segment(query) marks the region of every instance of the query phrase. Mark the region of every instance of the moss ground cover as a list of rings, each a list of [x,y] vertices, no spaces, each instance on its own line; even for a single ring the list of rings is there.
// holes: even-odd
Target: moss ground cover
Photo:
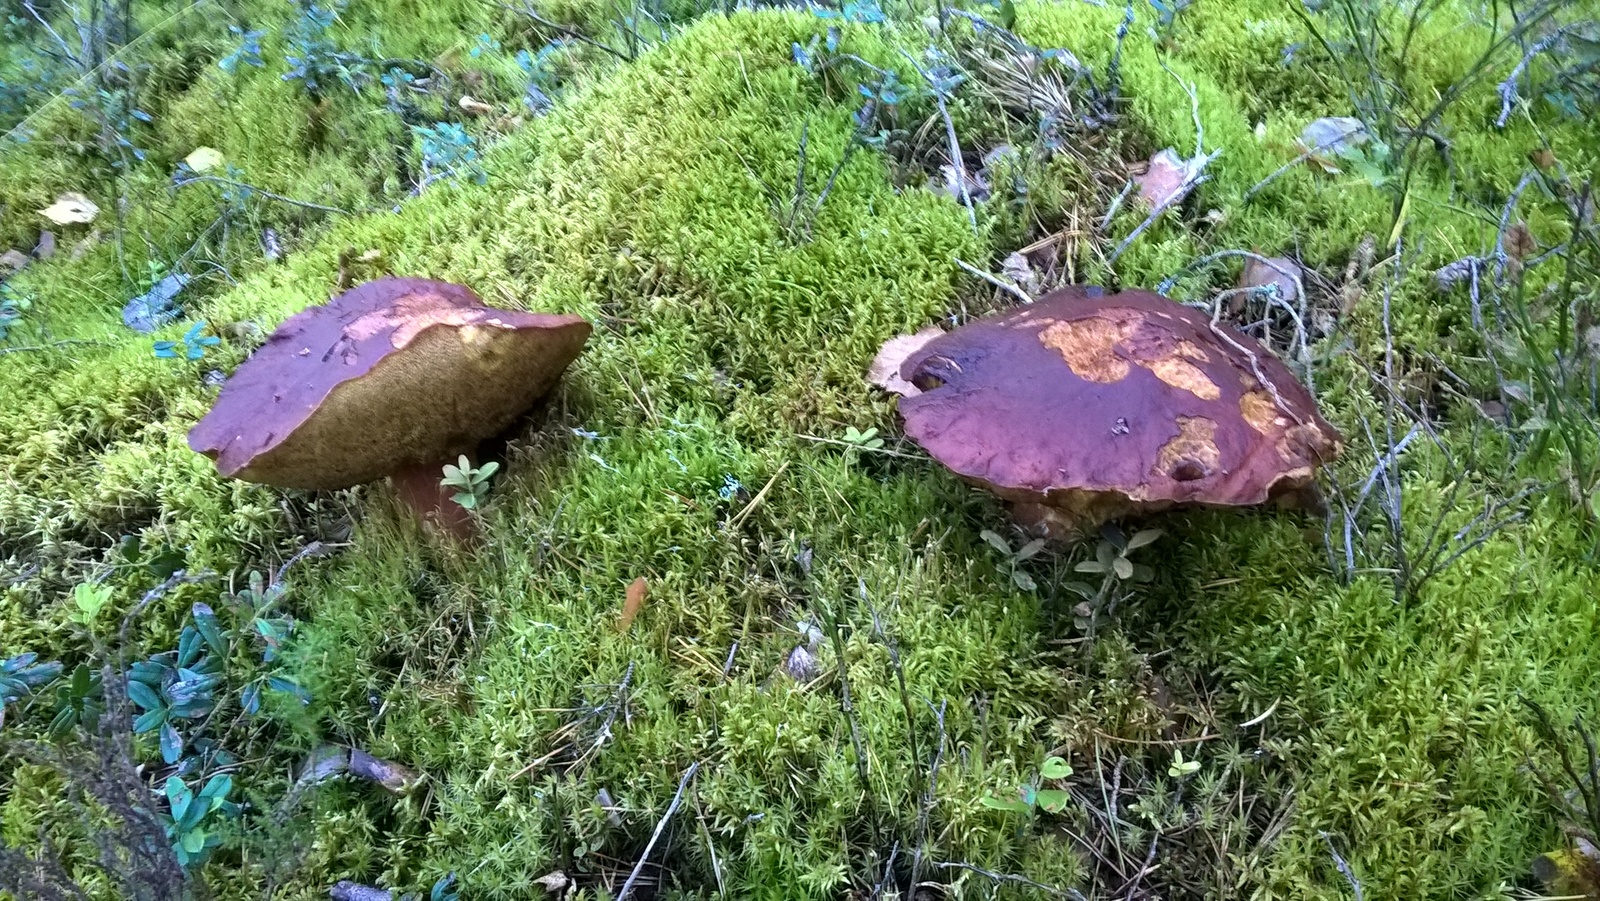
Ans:
[[[1440,292],[1432,271],[1505,242],[1502,210],[1541,148],[1576,178],[1595,169],[1595,126],[1541,98],[1495,128],[1516,45],[1471,79],[1492,34],[1480,12],[1447,4],[1411,23],[1377,16],[1376,76],[1322,55],[1318,41],[1352,40],[1336,16],[1250,0],[1205,1],[1164,22],[1159,9],[1105,7],[1041,3],[976,10],[1031,47],[1068,50],[1102,91],[1117,83],[1116,118],[1047,155],[1037,115],[1003,115],[992,79],[949,87],[950,118],[970,160],[1005,143],[1026,158],[973,214],[936,189],[945,126],[927,90],[889,94],[940,63],[925,47],[1027,57],[957,14],[851,4],[828,19],[810,10],[703,10],[551,4],[530,16],[472,2],[364,4],[324,18],[283,4],[164,10],[139,20],[132,85],[89,79],[149,119],[75,107],[61,82],[20,98],[0,160],[1,238],[32,248],[41,222],[27,215],[65,191],[89,192],[105,211],[94,225],[58,228],[61,249],[5,283],[26,305],[0,350],[0,660],[28,651],[71,668],[111,648],[131,660],[177,647],[195,602],[217,606],[315,541],[329,549],[282,572],[280,611],[297,621],[268,672],[286,681],[253,713],[236,683],[200,731],[234,751],[179,773],[192,786],[225,771],[248,804],[198,873],[218,896],[322,897],[341,878],[415,891],[454,871],[462,898],[538,898],[558,871],[587,898],[614,895],[635,870],[657,897],[914,897],[917,882],[953,897],[1043,897],[1047,886],[1106,897],[1366,897],[1508,897],[1528,887],[1527,861],[1560,843],[1558,819],[1524,760],[1538,754],[1519,694],[1566,714],[1591,710],[1597,671],[1593,525],[1578,499],[1594,486],[1569,458],[1530,450],[1542,428],[1592,435],[1593,397],[1551,401],[1520,362],[1553,345],[1563,303],[1582,317],[1592,270],[1535,266],[1496,299],[1532,310],[1532,351],[1479,327],[1466,287]],[[1094,547],[1068,546],[1020,564],[1038,587],[1024,592],[982,530],[1014,536],[1001,508],[898,440],[892,403],[860,379],[883,339],[1011,302],[964,272],[1052,234],[1076,277],[1205,299],[1231,284],[1236,258],[1189,265],[1228,248],[1297,256],[1331,325],[1301,358],[1351,450],[1329,478],[1330,518],[1263,513],[1169,515],[1143,559],[1157,577],[1085,635],[1064,584]],[[441,545],[406,522],[381,485],[319,496],[224,481],[183,440],[256,332],[381,271],[465,282],[494,304],[585,314],[598,331],[549,404],[508,436],[476,550]],[[10,756],[0,806],[4,843],[36,849],[41,833],[89,891],[111,894],[57,771]],[[1436,118],[1406,168],[1369,152],[1336,175],[1289,163],[1306,122],[1354,112],[1373,93],[1413,124],[1464,85]],[[1193,198],[1108,258],[1146,213],[1116,200],[1129,165],[1168,145],[1185,154],[1219,153]],[[271,821],[305,755],[325,741],[357,746],[426,774],[404,797],[352,780],[316,786],[284,824]],[[180,296],[187,318],[144,336],[122,324],[122,304],[171,270],[205,274]],[[1526,189],[1515,214],[1542,245],[1583,252],[1558,192]],[[56,712],[53,688],[8,707],[7,736],[38,735]],[[1478,411],[1504,395],[1494,366],[1544,413],[1496,426]],[[196,362],[152,353],[202,319],[223,340]],[[22,21],[0,64],[10,85],[49,35]],[[1061,811],[1005,809],[1023,784],[1071,793]],[[176,167],[197,146],[215,147],[231,167],[207,181]],[[150,595],[160,555],[211,577]],[[157,789],[174,770],[151,731],[133,749]],[[626,586],[642,576],[651,586],[645,609],[625,632],[616,626]],[[111,587],[104,613],[76,623],[82,582]],[[1401,510],[1345,510],[1374,478]],[[260,65],[217,66],[258,31]],[[1417,409],[1428,429],[1381,467]],[[1430,541],[1460,557],[1422,581]],[[1371,235],[1371,273],[1341,278]],[[291,58],[327,63],[316,90]],[[884,448],[843,440],[873,427]],[[462,93],[498,110],[470,117]],[[1054,754],[1073,775],[1040,776]],[[835,65],[797,63],[797,46]]]

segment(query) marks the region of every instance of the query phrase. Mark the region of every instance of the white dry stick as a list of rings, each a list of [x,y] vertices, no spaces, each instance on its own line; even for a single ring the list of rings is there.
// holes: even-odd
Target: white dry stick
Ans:
[[[639,876],[649,858],[650,854],[668,822],[680,805],[686,786],[699,770],[701,764],[698,760],[690,766],[681,779],[674,796],[668,808],[657,825],[641,856],[617,896],[618,901],[627,901]]]

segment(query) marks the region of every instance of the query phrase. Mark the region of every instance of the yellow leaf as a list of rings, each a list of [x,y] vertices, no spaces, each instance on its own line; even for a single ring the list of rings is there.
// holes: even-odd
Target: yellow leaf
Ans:
[[[1399,212],[1388,241],[1388,246],[1392,248],[1397,244],[1408,219],[1410,203],[1410,196],[1408,191],[1403,197]]]
[[[184,158],[184,162],[189,168],[198,173],[202,173],[221,168],[225,162],[224,158],[220,151],[210,147],[201,146],[197,148]]]

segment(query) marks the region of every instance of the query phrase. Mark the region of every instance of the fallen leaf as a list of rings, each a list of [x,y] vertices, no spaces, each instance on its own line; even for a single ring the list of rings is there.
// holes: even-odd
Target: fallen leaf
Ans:
[[[464,111],[472,115],[485,115],[494,113],[494,107],[490,104],[479,101],[473,98],[469,95],[463,95],[458,102],[459,107]]]
[[[122,313],[124,324],[137,332],[148,334],[179,318],[182,312],[176,303],[176,298],[190,280],[190,276],[183,273],[173,273],[164,277],[147,292],[132,299],[125,304]]]
[[[1537,251],[1538,245],[1525,221],[1517,221],[1508,231],[1504,240],[1504,248],[1507,253],[1519,260],[1525,259]]]
[[[92,222],[98,214],[99,208],[84,195],[70,192],[60,195],[54,203],[38,212],[57,225],[75,224],[84,224]]]
[[[1001,273],[1020,287],[1027,295],[1034,296],[1040,293],[1042,285],[1040,274],[1026,255],[1020,252],[1013,252],[1002,262]]]
[[[648,595],[648,581],[643,577],[639,577],[627,587],[624,605],[617,625],[618,631],[626,632],[642,609]]]
[[[13,271],[17,271],[22,269],[28,265],[30,258],[26,255],[14,249],[9,249],[0,255],[0,266]]]
[[[1305,152],[1319,156],[1336,156],[1348,148],[1365,143],[1369,137],[1365,125],[1361,120],[1351,117],[1325,117],[1311,122],[1303,130],[1299,139]]]
[[[1300,296],[1297,283],[1303,284],[1303,270],[1294,260],[1281,257],[1258,259],[1252,257],[1246,259],[1237,287],[1243,289],[1275,287],[1281,299],[1291,304],[1298,303]]]
[[[570,881],[563,871],[558,870],[534,880],[549,892],[559,892],[569,887]]]
[[[195,149],[184,159],[184,163],[192,170],[198,173],[203,173],[223,167],[225,162],[222,153],[214,148],[202,146]]]
[[[868,370],[867,379],[870,383],[891,393],[906,397],[916,396],[921,393],[920,389],[900,377],[899,372],[901,364],[930,341],[945,333],[937,326],[929,326],[914,334],[897,336],[888,340],[881,348]]]
[[[805,683],[813,680],[821,673],[815,654],[808,648],[804,646],[796,646],[791,651],[784,664],[784,672],[797,682]]]
[[[1529,154],[1529,158],[1533,165],[1542,171],[1546,171],[1555,166],[1557,160],[1553,152],[1546,148],[1540,148],[1533,151]]]
[[[1180,200],[1193,185],[1193,181],[1205,164],[1205,156],[1187,160],[1180,158],[1172,148],[1166,148],[1152,156],[1144,173],[1133,176],[1133,180],[1140,190],[1140,197],[1153,209],[1169,206]]]

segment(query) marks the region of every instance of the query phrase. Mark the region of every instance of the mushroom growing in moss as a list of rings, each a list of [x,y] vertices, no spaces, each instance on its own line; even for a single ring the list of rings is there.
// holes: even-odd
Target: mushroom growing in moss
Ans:
[[[1253,339],[1195,310],[1149,292],[1132,290],[1108,295],[1095,288],[1076,286],[1050,293],[1032,305],[973,322],[924,344],[901,363],[899,376],[921,391],[899,400],[907,434],[956,474],[1011,501],[1018,519],[1051,535],[1070,537],[1113,519],[1186,505],[1228,507],[1276,501],[1292,507],[1310,500],[1315,467],[1337,457],[1343,439],[1318,413],[1311,395],[1275,356]]]
[[[221,475],[285,488],[338,489],[389,477],[402,501],[459,535],[469,531],[471,520],[439,486],[443,465],[463,454],[473,456],[480,442],[500,432],[550,390],[583,347],[593,327],[581,317],[489,308],[468,288],[447,282],[389,277],[366,283],[285,320],[224,384],[212,410],[188,433],[189,447],[214,459]]]

